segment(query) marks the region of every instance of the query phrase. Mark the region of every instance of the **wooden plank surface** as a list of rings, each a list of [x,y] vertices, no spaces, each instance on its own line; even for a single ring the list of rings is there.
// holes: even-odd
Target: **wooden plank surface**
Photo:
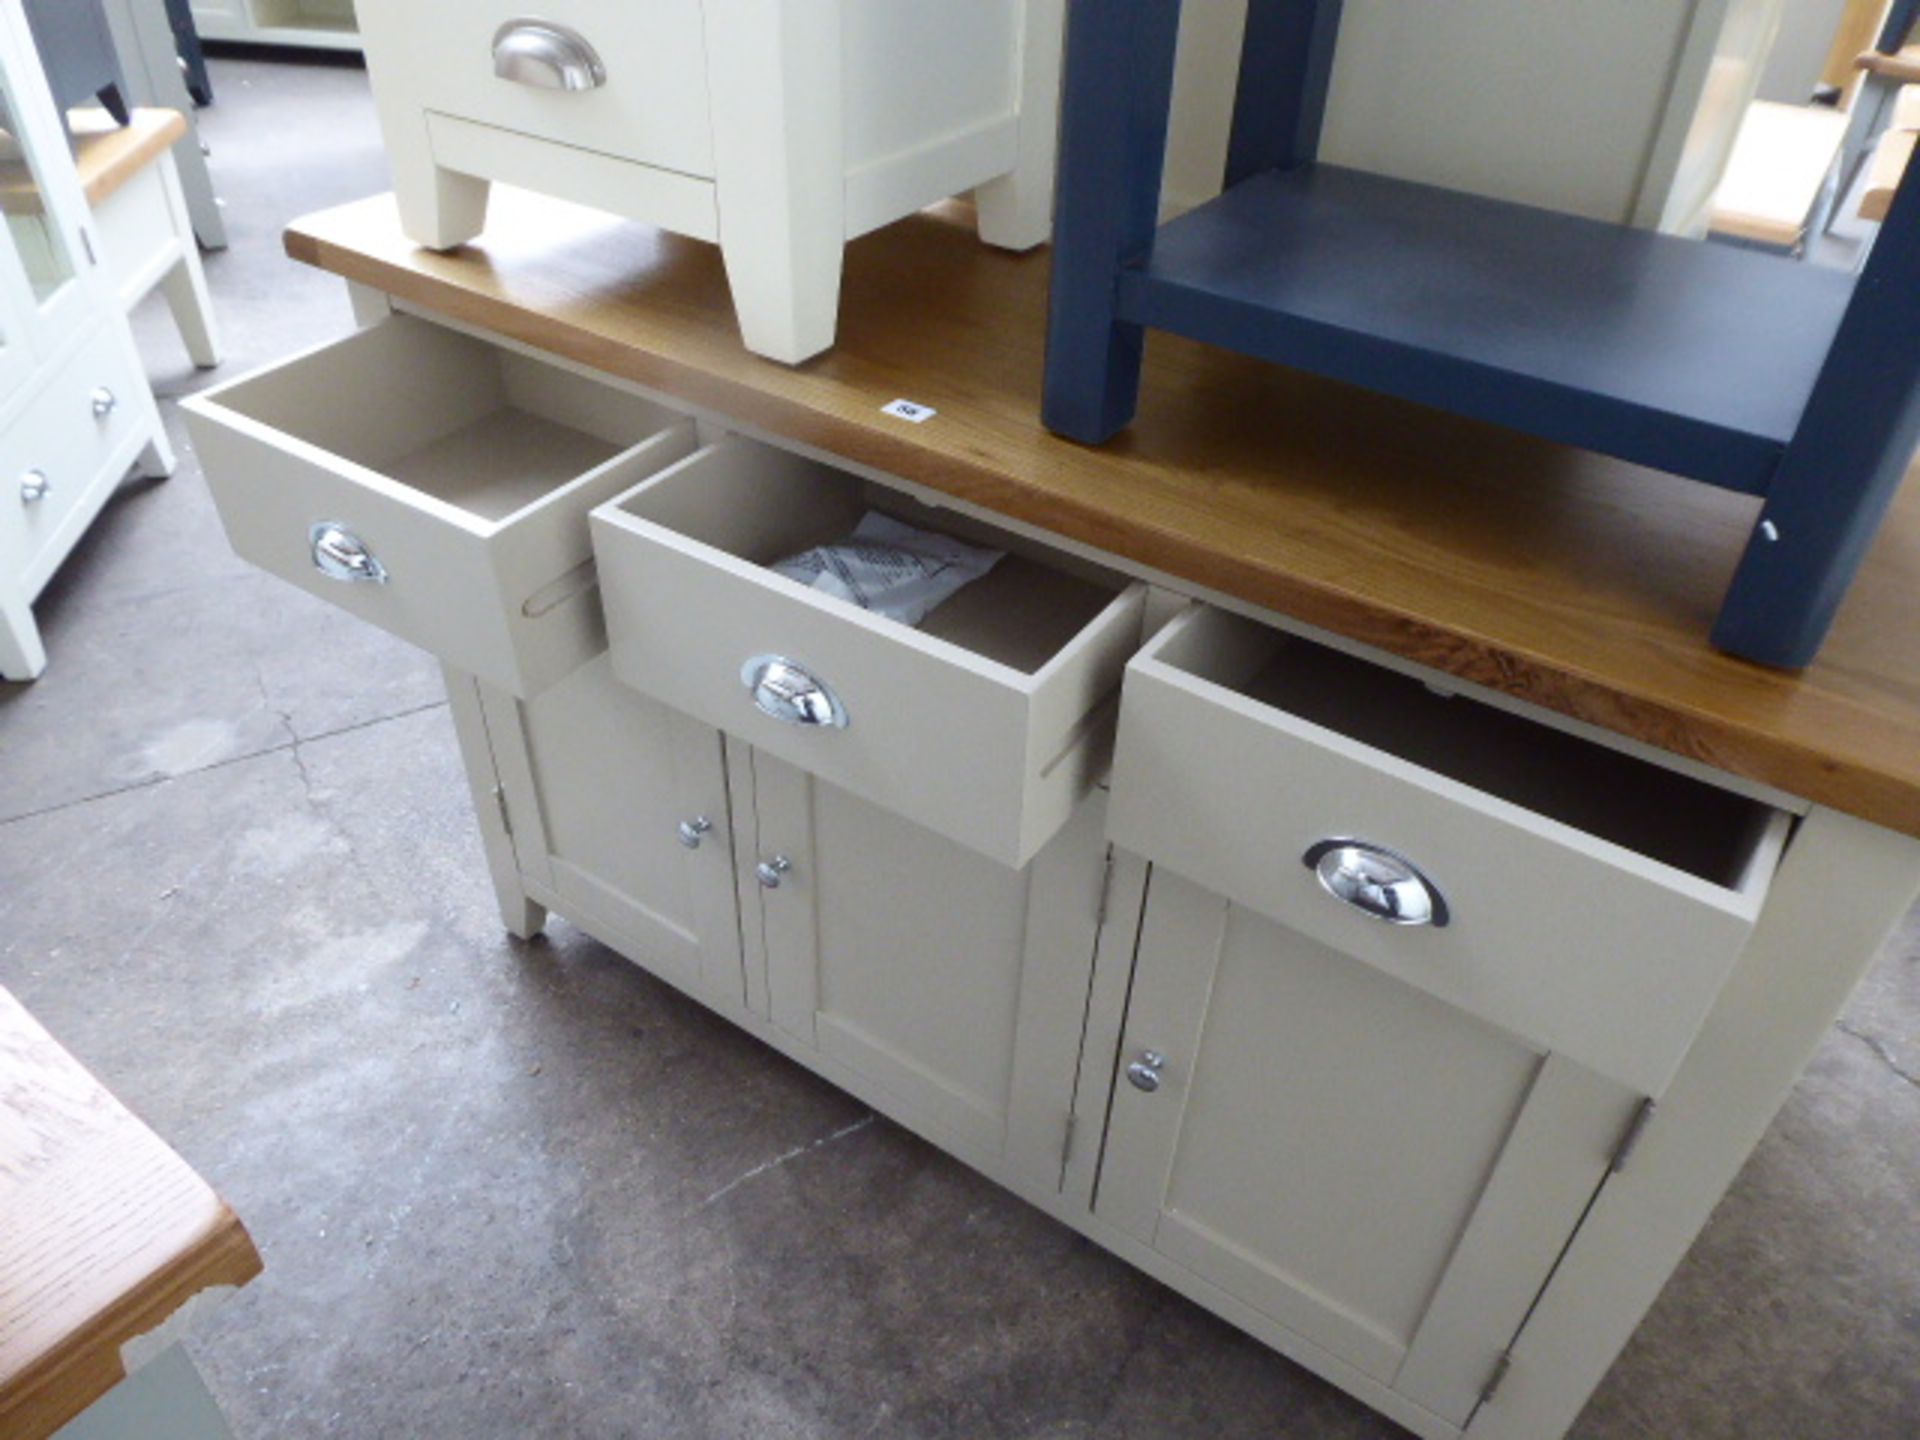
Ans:
[[[178,112],[170,109],[142,108],[133,110],[128,125],[118,127],[104,111],[87,109],[69,112],[68,127],[74,143],[76,164],[87,200],[95,207],[164,153],[188,130],[185,118]]]
[[[740,347],[716,248],[496,187],[491,225],[480,241],[446,256],[418,249],[401,236],[390,197],[374,197],[297,221],[286,237],[294,257],[394,294],[413,306],[504,335],[1119,555],[1128,560],[1907,833],[1920,833],[1920,485],[1905,486],[1816,665],[1796,675],[1714,653],[1705,637],[1758,509],[1756,500],[1165,337],[1151,339],[1140,419],[1111,445],[1092,450],[1050,436],[1038,423],[1048,256],[1012,256],[980,246],[954,208],[913,218],[850,245],[837,348],[798,369],[758,359]],[[914,425],[881,412],[896,397],[937,409],[934,419]]]
[[[106,1091],[4,988],[0,988],[0,1434],[11,1440],[35,1440],[50,1435],[124,1378],[120,1346],[160,1325],[187,1301],[208,1287],[241,1285],[259,1272],[262,1261],[238,1219],[189,1165]]]

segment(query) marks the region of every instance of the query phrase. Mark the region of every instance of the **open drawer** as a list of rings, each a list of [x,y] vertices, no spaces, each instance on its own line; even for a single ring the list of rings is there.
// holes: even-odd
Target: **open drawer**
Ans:
[[[586,517],[591,508],[695,448],[693,423],[614,387],[412,318],[398,317],[183,402],[230,543],[242,557],[522,698],[535,694],[605,648]]]
[[[1107,763],[1121,672],[1141,635],[1144,587],[945,511],[934,511],[843,472],[745,439],[730,436],[596,510],[592,518],[615,672],[625,682],[861,796],[1010,865],[1023,866],[1061,826]],[[847,534],[869,508],[1008,553],[1000,562],[911,627],[808,588],[765,567],[778,560]],[[807,686],[815,701],[790,720],[763,711],[769,663],[782,684]]]
[[[1193,606],[1167,627],[1128,666],[1108,828],[1115,842],[1259,912],[1654,1097],[1663,1092],[1752,930],[1791,826],[1786,813],[1655,765],[1206,606]]]

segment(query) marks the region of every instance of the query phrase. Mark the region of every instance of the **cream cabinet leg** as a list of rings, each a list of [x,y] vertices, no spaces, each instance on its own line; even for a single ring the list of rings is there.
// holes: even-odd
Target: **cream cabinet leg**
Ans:
[[[546,908],[528,897],[524,887],[508,821],[504,792],[497,773],[478,683],[471,675],[443,665],[450,710],[467,775],[484,850],[504,927],[518,939],[529,940],[542,931],[547,917]]]
[[[156,418],[152,434],[135,463],[135,467],[140,475],[152,479],[162,479],[171,477],[177,466],[176,455],[163,427]]]
[[[220,362],[220,347],[210,294],[194,234],[189,221],[176,163],[171,153],[162,157],[160,174],[166,195],[169,214],[174,217],[182,251],[180,260],[161,281],[165,299],[192,361],[199,368],[212,368]]]
[[[975,188],[978,236],[989,245],[1020,252],[1047,242],[1051,232],[1065,0],[1026,0],[1022,48],[1018,162],[1016,170]]]
[[[830,348],[835,337],[845,235],[839,5],[778,0],[709,0],[704,6],[711,106],[721,249],[744,342],[754,353],[794,365]]]
[[[37,679],[45,669],[46,655],[33,614],[25,596],[16,590],[0,588],[0,679],[21,682]]]
[[[382,125],[402,230],[413,242],[434,250],[450,250],[477,236],[484,229],[490,186],[488,181],[442,169],[434,160],[423,120],[417,113]]]

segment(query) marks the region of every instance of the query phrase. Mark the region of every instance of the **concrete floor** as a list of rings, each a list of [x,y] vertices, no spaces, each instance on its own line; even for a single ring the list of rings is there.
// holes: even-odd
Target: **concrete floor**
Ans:
[[[1400,1431],[773,1054],[567,926],[527,948],[500,933],[434,664],[233,559],[179,428],[184,465],[168,484],[130,483],[39,604],[52,666],[36,686],[0,686],[0,979],[209,1177],[248,1221],[267,1272],[200,1327],[190,1346],[241,1437],[940,1437],[1362,1440]],[[1582,1439],[1913,1440],[1920,1424],[1920,923],[1909,919],[1574,1433]],[[228,342],[227,376],[350,327],[342,287],[283,259],[276,232],[293,215],[384,187],[383,165],[360,71],[335,65],[216,61],[219,103],[202,121],[228,205],[234,247],[208,263]],[[202,385],[158,312],[142,312],[138,332],[163,395]]]

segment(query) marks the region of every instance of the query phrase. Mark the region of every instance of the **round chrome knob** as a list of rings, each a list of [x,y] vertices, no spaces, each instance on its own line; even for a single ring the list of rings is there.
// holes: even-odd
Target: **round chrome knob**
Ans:
[[[756,878],[761,886],[770,890],[779,888],[783,877],[791,871],[792,864],[789,858],[783,855],[776,855],[770,859],[759,863],[756,867]]]
[[[698,850],[702,842],[702,838],[712,830],[712,823],[704,814],[678,823],[678,837],[681,844],[689,850]]]
[[[1439,888],[1406,857],[1380,846],[1350,837],[1318,841],[1303,854],[1303,864],[1314,870],[1324,890],[1368,917],[1396,925],[1444,927],[1450,922],[1450,910]]]
[[[1165,1056],[1158,1052],[1147,1050],[1127,1068],[1127,1078],[1134,1087],[1146,1093],[1156,1092],[1162,1084],[1162,1069],[1165,1063]]]
[[[92,412],[97,419],[103,419],[110,415],[117,407],[118,401],[112,391],[103,385],[92,390],[90,397]]]
[[[32,505],[42,500],[51,490],[52,484],[48,476],[40,469],[29,469],[22,476],[20,488],[21,504]]]

